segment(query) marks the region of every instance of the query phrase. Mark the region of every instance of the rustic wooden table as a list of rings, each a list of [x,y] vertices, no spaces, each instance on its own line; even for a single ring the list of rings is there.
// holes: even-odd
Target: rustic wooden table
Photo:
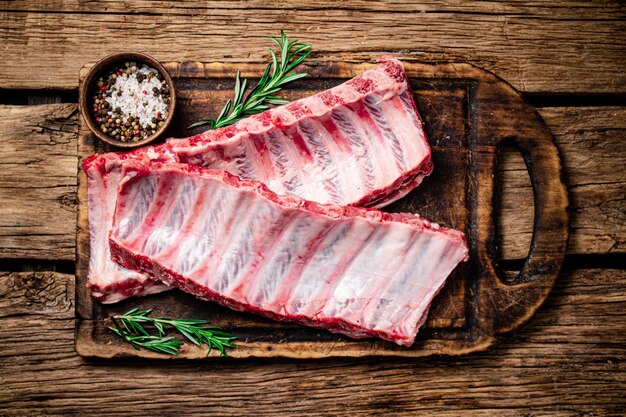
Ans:
[[[622,1],[477,1],[381,2],[351,1],[322,5],[316,1],[199,2],[195,1],[82,2],[74,1],[0,1],[0,43],[4,61],[0,68],[0,245],[0,325],[0,415],[180,414],[215,415],[517,415],[620,415],[626,411],[626,263],[626,7]],[[389,52],[407,61],[445,61],[468,62],[496,73],[524,93],[526,99],[536,106],[555,137],[561,153],[571,200],[571,236],[566,264],[551,295],[531,321],[486,352],[462,357],[414,359],[381,358],[317,360],[232,360],[201,362],[86,361],[74,352],[74,293],[78,111],[76,105],[79,68],[119,49],[143,51],[163,61],[254,62],[266,53],[266,36],[281,30],[315,45],[316,59],[361,62]],[[532,192],[522,159],[514,149],[503,149],[500,155],[498,214],[501,268],[513,274],[525,258],[532,233]]]

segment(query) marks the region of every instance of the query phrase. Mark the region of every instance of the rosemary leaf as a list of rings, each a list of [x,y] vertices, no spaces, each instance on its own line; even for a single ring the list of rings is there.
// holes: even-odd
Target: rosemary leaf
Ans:
[[[111,330],[136,349],[145,348],[160,353],[176,355],[183,343],[166,334],[169,325],[191,342],[199,346],[204,344],[208,346],[207,356],[214,349],[220,350],[220,356],[227,356],[226,348],[236,348],[233,342],[237,338],[216,326],[210,326],[206,320],[190,319],[174,319],[163,317],[150,317],[152,310],[141,311],[135,308],[121,315],[114,315],[110,319],[113,326],[108,326]],[[158,335],[151,334],[142,324],[150,324],[156,329]]]
[[[204,125],[209,125],[210,130],[230,125],[245,117],[262,112],[268,109],[270,105],[279,105],[288,103],[288,101],[274,96],[287,84],[309,75],[305,73],[294,73],[295,68],[301,64],[311,53],[311,45],[302,43],[298,40],[290,41],[282,29],[279,39],[273,36],[268,37],[279,46],[279,54],[270,47],[271,63],[267,65],[261,78],[256,86],[246,95],[248,87],[248,79],[241,80],[239,71],[237,71],[235,79],[234,98],[226,102],[218,117],[214,119],[210,117],[204,118],[192,124],[187,128],[192,128]]]

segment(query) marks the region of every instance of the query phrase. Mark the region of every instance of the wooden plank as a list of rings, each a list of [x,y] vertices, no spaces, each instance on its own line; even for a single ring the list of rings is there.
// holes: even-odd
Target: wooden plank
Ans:
[[[208,2],[203,6],[190,2],[93,2],[65,1],[45,2],[40,0],[28,2],[5,2],[1,12],[0,38],[7,61],[0,69],[0,88],[51,88],[74,89],[78,86],[77,72],[82,65],[119,50],[121,40],[125,49],[146,52],[163,61],[196,60],[200,61],[257,62],[266,57],[269,44],[265,36],[277,34],[280,29],[313,44],[319,60],[369,61],[381,53],[393,53],[406,60],[445,60],[470,63],[495,72],[521,91],[537,93],[626,93],[626,23],[623,5],[615,2],[542,2],[536,1],[495,3],[489,2],[432,1],[424,5],[396,1],[319,4],[315,2]]]
[[[0,197],[11,203],[0,207],[0,258],[74,259],[73,229],[75,225],[76,143],[77,116],[74,105],[64,104],[32,107],[0,106],[0,137],[5,145],[0,148]],[[555,137],[563,158],[566,180],[569,185],[572,208],[572,233],[570,239],[569,254],[588,253],[625,252],[626,235],[623,197],[626,193],[625,165],[626,107],[558,107],[538,109]],[[499,238],[502,259],[523,259],[528,251],[532,230],[532,210],[528,203],[532,198],[532,190],[521,157],[516,150],[502,153],[499,174],[505,185],[500,199]],[[70,113],[60,126],[56,115]],[[33,155],[38,155],[39,162],[25,166]]]
[[[523,1],[480,1],[468,3],[462,0],[431,0],[427,2],[417,3],[398,0],[388,0],[377,2],[354,0],[330,7],[317,0],[284,0],[280,2],[263,0],[251,0],[247,1],[229,1],[228,9],[239,10],[262,9],[273,10],[279,7],[289,10],[327,11],[333,9],[357,11],[384,12],[390,9],[411,13],[456,12],[460,13],[518,15],[536,15],[548,17],[557,15],[561,17],[578,18],[584,14],[585,18],[602,19],[613,19],[626,16],[623,6],[613,0],[600,3],[583,1],[566,1],[552,2],[527,0]],[[209,11],[224,7],[223,2],[213,0],[201,2],[195,0],[145,1],[136,1],[122,5],[113,0],[102,0],[97,5],[76,1],[58,0],[42,1],[19,2],[11,6],[11,10],[28,11],[43,11],[90,12],[111,13],[116,12],[166,14],[175,12]]]
[[[18,273],[0,272],[0,317],[28,316],[34,318],[42,318],[46,320],[65,319],[74,319],[74,306],[75,280],[73,275],[51,272],[26,272]]]
[[[0,243],[0,258],[28,258],[73,260],[75,255],[76,191],[76,139],[78,127],[76,104],[52,104],[36,106],[0,106],[0,136],[2,143],[0,150]]]
[[[400,359],[370,358],[355,360],[294,361],[286,360],[212,361],[210,366],[199,362],[155,363],[142,366],[120,361],[88,362],[77,356],[73,347],[74,322],[65,308],[73,299],[66,290],[73,280],[71,276],[56,273],[44,291],[32,291],[32,274],[0,274],[0,293],[6,299],[22,300],[0,308],[0,385],[4,394],[0,397],[0,408],[8,415],[66,415],[70,414],[131,415],[180,414],[212,416],[223,415],[363,416],[376,415],[416,416],[421,415],[519,416],[524,415],[619,415],[626,406],[623,330],[626,324],[626,270],[568,270],[560,278],[547,302],[527,325],[513,334],[505,336],[490,351],[457,358]],[[27,303],[34,303],[47,312],[43,316]]]
[[[568,253],[626,253],[626,137],[626,107],[573,107],[568,108],[544,108],[538,110],[556,139],[562,158],[571,201],[571,232]],[[521,259],[526,257],[532,234],[533,207],[527,202],[532,201],[533,195],[524,163],[519,152],[513,149],[507,149],[500,154],[501,163],[498,174],[501,178],[504,191],[500,193],[500,217],[499,234],[500,248],[504,259]]]

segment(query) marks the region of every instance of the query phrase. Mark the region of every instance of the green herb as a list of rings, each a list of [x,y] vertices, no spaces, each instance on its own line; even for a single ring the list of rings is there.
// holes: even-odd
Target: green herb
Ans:
[[[269,105],[281,105],[289,102],[274,95],[287,83],[306,77],[307,73],[293,73],[294,69],[306,59],[311,53],[311,45],[305,44],[297,40],[290,41],[282,30],[280,38],[270,37],[280,48],[279,57],[274,50],[270,48],[272,63],[268,64],[259,82],[253,90],[244,98],[248,84],[248,79],[240,79],[239,71],[237,71],[235,84],[234,99],[227,102],[217,118],[204,118],[188,127],[191,128],[207,124],[213,129],[230,125],[243,118],[269,109]]]
[[[114,315],[110,319],[114,326],[109,328],[136,349],[144,348],[161,353],[176,355],[183,343],[166,334],[169,325],[193,343],[200,346],[205,343],[208,347],[207,357],[214,348],[220,351],[220,356],[228,356],[225,348],[236,348],[233,342],[236,338],[229,333],[222,331],[219,327],[209,326],[207,321],[191,319],[174,319],[159,317],[154,318],[149,316],[153,310],[140,311],[137,307],[121,315]],[[144,324],[152,325],[157,330],[158,335],[151,334],[144,326]]]

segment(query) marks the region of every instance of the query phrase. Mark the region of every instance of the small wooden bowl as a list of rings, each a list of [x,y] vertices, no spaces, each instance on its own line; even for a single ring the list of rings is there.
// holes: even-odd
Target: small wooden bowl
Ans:
[[[125,148],[132,148],[144,145],[153,141],[162,135],[170,124],[174,116],[176,101],[176,96],[174,86],[171,78],[166,69],[156,59],[146,54],[129,52],[127,53],[119,53],[107,56],[95,64],[88,73],[81,87],[79,95],[79,105],[84,119],[87,125],[94,135],[103,141],[112,145]],[[131,141],[127,142],[119,141],[101,131],[91,111],[91,102],[90,98],[95,91],[98,78],[106,73],[115,67],[131,61],[139,64],[146,64],[159,72],[169,87],[170,97],[170,101],[166,119],[163,124],[153,135],[136,142]]]

